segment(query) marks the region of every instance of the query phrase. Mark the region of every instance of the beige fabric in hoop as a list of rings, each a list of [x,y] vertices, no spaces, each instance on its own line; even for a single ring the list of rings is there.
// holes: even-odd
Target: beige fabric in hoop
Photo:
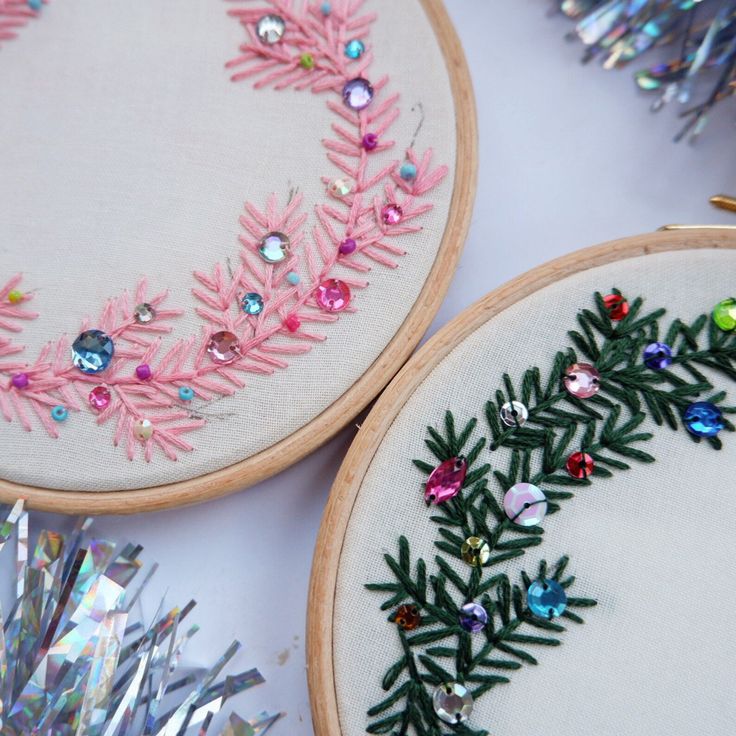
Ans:
[[[120,3],[113,0],[78,0],[51,3],[17,40],[4,46],[0,63],[0,154],[0,279],[21,270],[25,275],[23,286],[36,292],[35,308],[42,314],[23,334],[29,357],[34,357],[45,342],[64,333],[74,336],[84,315],[95,317],[106,299],[148,275],[152,289],[171,288],[170,304],[187,310],[176,322],[175,338],[198,332],[201,322],[194,312],[192,270],[209,271],[215,262],[238,258],[239,215],[246,199],[262,207],[270,191],[278,192],[283,203],[292,186],[303,192],[306,210],[325,198],[321,175],[336,175],[321,144],[333,120],[322,98],[307,92],[253,90],[249,83],[231,84],[222,64],[236,53],[244,32],[217,0],[163,0]],[[150,464],[128,461],[123,450],[112,446],[113,423],[99,428],[90,415],[72,416],[56,441],[39,427],[29,436],[17,422],[0,424],[0,477],[28,485],[89,491],[140,488],[196,477],[248,458],[305,425],[346,391],[379,356],[413,306],[434,261],[446,223],[453,183],[451,174],[434,194],[435,209],[423,219],[423,232],[399,240],[409,252],[396,271],[376,266],[369,275],[370,286],[355,297],[358,311],[325,328],[329,339],[273,377],[248,376],[248,388],[208,406],[209,426],[189,435],[196,452],[182,453],[175,464],[159,456]],[[374,75],[391,74],[392,88],[401,93],[402,114],[390,133],[398,147],[376,159],[400,158],[421,123],[416,148],[434,147],[437,162],[455,168],[455,117],[449,82],[437,41],[418,1],[369,0],[365,9],[379,13],[370,41],[375,52]],[[406,44],[406,29],[411,29],[412,44]]]
[[[570,625],[561,648],[536,648],[540,665],[511,673],[511,684],[498,686],[478,700],[470,724],[498,736],[621,736],[712,736],[733,731],[736,713],[731,676],[736,646],[728,632],[736,605],[733,564],[736,547],[732,531],[736,502],[732,480],[736,465],[736,436],[725,432],[722,452],[647,421],[645,428],[656,434],[646,447],[658,460],[652,465],[632,463],[633,468],[578,492],[560,513],[545,519],[545,543],[529,551],[523,563],[507,565],[513,577],[521,567],[532,570],[542,557],[552,561],[567,553],[573,558],[569,570],[578,577],[576,594],[597,598],[600,606],[584,613],[585,626]],[[400,533],[410,539],[413,560],[422,555],[433,572],[437,528],[429,519],[422,495],[421,476],[410,461],[414,458],[432,459],[423,444],[426,423],[439,424],[449,407],[460,422],[476,415],[480,421],[475,437],[483,432],[483,403],[500,385],[504,370],[517,378],[532,364],[547,372],[557,349],[570,343],[565,331],[574,327],[576,310],[591,303],[592,292],[617,286],[630,295],[643,295],[647,308],[666,306],[670,318],[692,319],[732,292],[736,253],[730,249],[663,253],[609,264],[563,279],[514,305],[483,325],[441,362],[404,405],[376,453],[360,489],[345,536],[337,583],[334,625],[334,665],[341,731],[346,736],[365,733],[367,709],[386,696],[379,686],[384,672],[401,656],[397,637],[380,608],[381,596],[364,590],[363,583],[391,580],[381,554],[395,551]],[[724,377],[715,377],[715,385],[736,398],[735,386]],[[503,470],[509,456],[494,452],[491,462]]]

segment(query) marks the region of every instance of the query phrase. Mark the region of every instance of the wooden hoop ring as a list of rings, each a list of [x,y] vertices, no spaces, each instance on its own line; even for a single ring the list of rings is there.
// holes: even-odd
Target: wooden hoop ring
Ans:
[[[420,0],[434,31],[446,62],[455,105],[457,145],[454,189],[444,234],[433,266],[416,302],[403,323],[385,349],[364,374],[339,398],[310,422],[270,447],[244,460],[222,469],[188,480],[131,491],[75,492],[28,486],[0,479],[0,502],[6,503],[25,497],[30,508],[69,514],[132,514],[200,503],[246,488],[279,472],[311,453],[338,433],[379,394],[410,356],[439,309],[456,268],[468,231],[476,189],[477,169],[477,126],[474,93],[462,46],[441,0]]]
[[[414,391],[444,358],[480,326],[509,307],[542,288],[574,274],[599,266],[640,256],[672,251],[712,248],[736,249],[736,230],[709,227],[667,231],[631,237],[580,250],[537,267],[491,292],[461,313],[429,340],[404,367],[381,396],[362,425],[336,477],[320,526],[311,573],[307,621],[307,667],[313,725],[316,736],[341,736],[333,660],[333,622],[337,577],[344,539],[356,499],[366,473],[386,433]]]

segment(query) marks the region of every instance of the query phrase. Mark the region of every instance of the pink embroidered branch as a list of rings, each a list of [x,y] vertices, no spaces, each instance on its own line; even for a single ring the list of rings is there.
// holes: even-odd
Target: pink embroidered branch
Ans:
[[[22,331],[22,327],[16,321],[37,319],[38,314],[30,311],[24,306],[34,298],[32,294],[24,293],[19,289],[22,279],[22,274],[16,274],[8,280],[0,290],[0,329],[18,333]]]
[[[42,6],[49,0],[0,0],[0,44],[4,41],[9,41],[15,39],[22,28],[30,21],[39,17]]]

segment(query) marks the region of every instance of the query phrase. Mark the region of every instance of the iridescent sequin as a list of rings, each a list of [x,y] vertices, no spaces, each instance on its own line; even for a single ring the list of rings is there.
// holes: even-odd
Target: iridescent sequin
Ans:
[[[461,607],[459,615],[459,622],[463,629],[471,633],[478,633],[488,624],[488,615],[484,607],[474,602],[469,602]]]
[[[234,333],[227,331],[219,331],[212,335],[207,345],[207,350],[213,362],[221,364],[230,364],[237,360],[241,357],[240,343],[238,337]]]
[[[577,363],[567,367],[563,381],[564,385],[567,391],[572,395],[581,399],[587,399],[597,394],[600,389],[600,375],[597,369],[593,365],[586,363]]]
[[[711,438],[716,437],[719,432],[724,428],[724,423],[721,409],[713,403],[705,401],[693,402],[688,406],[683,415],[683,421],[689,432],[698,437]]]
[[[517,525],[528,527],[540,524],[547,512],[547,503],[546,496],[537,486],[524,482],[513,485],[506,493],[503,502],[505,512],[508,518]]]
[[[567,608],[567,597],[565,591],[559,583],[551,579],[534,581],[530,586],[527,593],[527,604],[531,612],[538,617],[546,619],[550,619],[561,616]]]
[[[442,684],[436,688],[433,694],[433,707],[436,714],[442,721],[452,724],[457,724],[467,721],[473,711],[473,697],[465,686],[455,681]]]
[[[646,366],[653,370],[662,370],[668,367],[672,362],[672,349],[665,343],[659,342],[649,343],[645,349],[643,355],[643,359]]]
[[[154,428],[152,422],[147,419],[139,419],[134,422],[132,429],[135,438],[142,442],[149,440],[153,436]]]
[[[521,426],[527,421],[529,414],[527,407],[520,402],[515,401],[504,403],[500,411],[500,417],[502,421],[506,426],[511,427]]]
[[[114,345],[112,339],[105,333],[95,328],[81,333],[72,344],[72,361],[75,367],[87,374],[96,374],[105,370],[110,364],[114,355]]]
[[[487,562],[490,556],[490,547],[486,541],[481,538],[474,536],[470,536],[465,540],[461,546],[461,556],[466,563],[472,566],[482,566]]]
[[[629,312],[629,305],[623,296],[616,294],[610,294],[603,297],[604,305],[611,320],[616,321],[622,320]]]
[[[262,43],[269,45],[277,43],[282,39],[285,32],[286,25],[284,19],[280,16],[276,14],[267,14],[260,18],[256,25],[256,34]]]
[[[425,502],[436,504],[442,503],[456,496],[462,487],[467,471],[467,462],[464,457],[458,456],[444,461],[434,469],[430,475],[425,488]]]
[[[328,190],[333,196],[340,197],[344,197],[348,195],[352,192],[353,187],[350,181],[342,178],[337,178],[328,184]]]
[[[372,102],[374,95],[374,91],[373,87],[368,80],[359,77],[349,81],[344,85],[342,93],[344,103],[350,108],[356,111],[359,111],[365,108]]]
[[[278,231],[273,231],[268,233],[261,239],[258,251],[263,260],[269,263],[277,263],[282,261],[288,256],[290,245],[290,238],[285,234]]]

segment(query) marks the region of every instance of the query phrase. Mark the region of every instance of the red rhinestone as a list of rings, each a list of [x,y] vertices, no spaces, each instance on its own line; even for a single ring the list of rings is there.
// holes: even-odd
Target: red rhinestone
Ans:
[[[293,333],[297,331],[300,327],[301,323],[299,319],[296,315],[291,315],[284,320],[284,324],[289,331]]]
[[[566,466],[567,472],[573,477],[579,479],[587,479],[592,473],[595,466],[594,460],[589,454],[581,452],[575,452],[570,455],[567,461]]]
[[[617,294],[608,294],[603,299],[605,308],[607,309],[610,319],[615,321],[619,321],[625,318],[629,312],[629,304],[623,297]]]

